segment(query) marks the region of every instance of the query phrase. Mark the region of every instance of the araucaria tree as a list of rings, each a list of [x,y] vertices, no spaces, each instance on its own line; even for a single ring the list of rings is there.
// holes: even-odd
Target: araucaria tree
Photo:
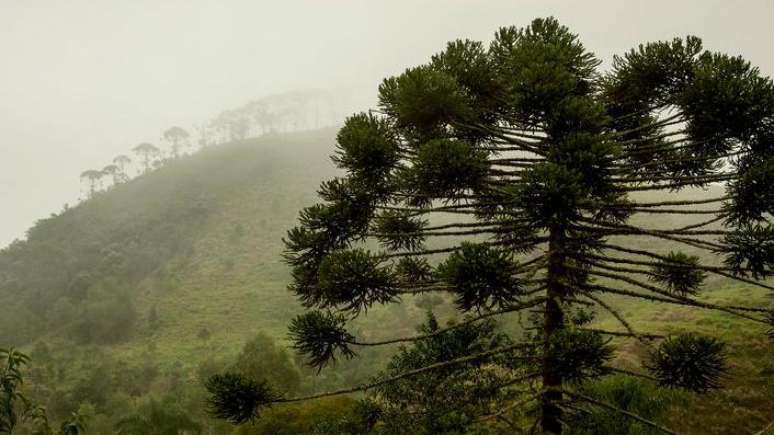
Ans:
[[[169,142],[170,146],[171,156],[174,158],[178,158],[180,154],[181,147],[185,145],[189,145],[188,141],[190,136],[188,132],[184,129],[178,126],[174,126],[164,131],[163,135],[163,139],[168,142]]]
[[[144,170],[144,172],[150,171],[152,167],[152,160],[160,154],[160,150],[154,145],[146,142],[138,144],[131,150],[141,157]]]
[[[302,210],[299,225],[287,235],[287,259],[294,269],[291,288],[311,311],[293,320],[290,331],[296,346],[319,368],[338,356],[353,357],[359,346],[418,341],[426,336],[398,338],[380,343],[362,342],[345,329],[346,322],[375,305],[398,303],[405,295],[438,292],[451,295],[466,319],[448,328],[527,311],[534,324],[524,336],[501,346],[375,380],[380,385],[451,367],[461,367],[501,353],[521,362],[521,371],[501,384],[516,404],[533,409],[543,433],[561,433],[570,412],[584,406],[610,406],[583,394],[580,384],[620,370],[610,366],[615,350],[611,337],[630,337],[644,343],[649,352],[641,370],[626,373],[651,379],[662,386],[703,392],[720,386],[726,373],[724,345],[715,338],[688,333],[665,336],[638,330],[609,302],[611,298],[683,306],[718,311],[750,321],[750,328],[764,334],[774,320],[769,308],[711,304],[702,298],[702,281],[710,274],[768,288],[761,280],[772,274],[774,263],[774,86],[744,59],[704,50],[697,37],[645,44],[617,58],[608,70],[572,33],[553,19],[537,19],[525,28],[500,28],[489,46],[469,40],[452,42],[427,63],[385,80],[379,88],[379,110],[349,117],[337,136],[338,148],[333,160],[347,175],[323,183],[319,192],[324,202]],[[265,405],[309,398],[288,398],[262,384],[228,375],[211,380],[214,411],[237,422],[254,418]],[[587,319],[591,311],[609,312],[621,323],[618,331],[592,328]],[[669,228],[657,227],[664,216],[696,216],[695,223]],[[691,197],[697,187],[718,193],[712,197]],[[375,239],[382,244],[379,252],[368,251],[364,242]],[[657,428],[657,424],[622,411],[620,415]],[[669,254],[659,253],[658,243],[668,243],[677,250]],[[375,389],[375,383],[329,394]]]
[[[92,198],[96,192],[100,179],[106,174],[101,171],[97,170],[85,170],[80,175],[80,180],[88,182],[88,198]]]
[[[107,164],[101,171],[104,176],[111,176],[112,180],[114,186],[118,184],[123,180],[122,176],[122,172],[119,166],[114,164]]]
[[[129,180],[128,174],[127,174],[126,170],[128,166],[131,162],[131,159],[127,156],[122,154],[115,157],[112,161],[119,169],[119,174],[121,182],[125,182]]]

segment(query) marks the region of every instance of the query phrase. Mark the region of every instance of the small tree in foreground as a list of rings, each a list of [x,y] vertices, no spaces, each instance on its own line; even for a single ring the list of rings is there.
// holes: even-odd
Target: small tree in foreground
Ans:
[[[22,371],[24,367],[30,360],[27,356],[13,349],[0,349],[0,395],[0,434],[10,434],[19,425],[28,420],[36,419],[39,413],[37,407],[22,393],[21,388],[24,381]]]
[[[24,383],[25,369],[30,361],[28,356],[14,349],[0,349],[0,434],[13,434],[15,429],[23,427],[26,423],[37,427],[36,434],[45,435],[77,435],[85,433],[85,424],[83,416],[76,413],[60,424],[59,429],[54,429],[49,423],[45,409],[26,396],[21,389]]]
[[[580,384],[618,371],[610,365],[615,350],[610,337],[630,337],[643,343],[651,354],[640,370],[628,374],[647,378],[659,385],[702,392],[718,387],[726,370],[723,344],[714,338],[691,334],[664,336],[637,330],[609,301],[609,296],[723,312],[747,320],[763,334],[774,317],[770,308],[712,304],[702,300],[702,284],[708,273],[771,289],[759,281],[771,275],[774,262],[774,86],[744,59],[706,51],[697,37],[645,44],[615,59],[610,71],[599,71],[600,61],[555,19],[538,19],[525,28],[500,28],[489,47],[474,41],[454,41],[427,63],[383,82],[379,89],[380,111],[349,117],[338,135],[338,150],[333,159],[347,176],[322,183],[320,194],[324,202],[301,211],[301,225],[289,232],[286,242],[294,280],[291,288],[311,311],[295,319],[290,328],[296,347],[320,368],[337,357],[353,357],[360,346],[418,341],[458,326],[381,342],[363,342],[346,330],[346,322],[376,304],[398,303],[404,295],[439,292],[453,295],[459,311],[470,315],[463,325],[529,310],[534,325],[524,337],[490,348],[473,348],[466,355],[450,354],[448,360],[415,366],[365,385],[309,397],[289,398],[259,382],[223,377],[210,383],[215,413],[236,422],[249,421],[271,404],[379,388],[453,367],[470,367],[497,354],[524,362],[521,371],[499,385],[516,407],[534,411],[543,433],[559,433],[579,406],[614,407],[583,394]],[[620,323],[620,330],[599,330],[588,327],[588,308],[610,312]],[[669,196],[689,187],[718,191],[724,185],[725,193],[705,200]],[[696,216],[695,223],[668,228],[657,225],[663,216]],[[661,253],[642,239],[685,247],[688,252]],[[382,243],[383,252],[370,252],[362,243],[373,238]],[[637,194],[651,191],[664,197],[654,202]],[[620,415],[668,431],[632,413]],[[432,216],[445,216],[444,224],[433,224]]]

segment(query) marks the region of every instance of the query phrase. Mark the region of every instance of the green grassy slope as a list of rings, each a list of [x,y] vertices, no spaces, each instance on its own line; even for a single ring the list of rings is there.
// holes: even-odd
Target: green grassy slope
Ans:
[[[138,298],[139,311],[149,311],[154,307],[160,319],[158,329],[147,329],[137,340],[156,342],[162,360],[176,360],[193,355],[201,344],[203,331],[208,331],[210,351],[218,352],[236,348],[260,329],[274,335],[284,335],[287,319],[299,309],[293,297],[286,289],[288,272],[281,258],[283,234],[295,223],[298,209],[314,201],[316,189],[320,179],[334,174],[326,158],[330,148],[332,132],[327,131],[316,134],[294,136],[283,142],[258,141],[224,147],[201,155],[201,167],[193,171],[220,181],[225,178],[220,190],[207,192],[217,197],[218,205],[207,215],[189,249],[169,260],[164,270],[170,282],[151,278],[142,283],[142,291]],[[137,344],[130,342],[122,347],[130,352]]]

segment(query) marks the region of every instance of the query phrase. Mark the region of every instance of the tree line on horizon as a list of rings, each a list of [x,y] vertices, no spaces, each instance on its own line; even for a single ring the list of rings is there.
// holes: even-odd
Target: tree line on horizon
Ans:
[[[200,150],[212,146],[268,134],[285,133],[325,127],[338,124],[345,106],[354,104],[336,93],[323,91],[296,91],[272,95],[253,100],[237,108],[223,111],[208,122],[195,126],[191,129],[197,136],[196,141]],[[193,134],[181,126],[171,126],[162,133],[161,140],[167,144],[166,149],[149,142],[143,142],[131,148],[134,159],[126,154],[117,155],[110,163],[100,169],[88,169],[81,172],[80,179],[85,185],[85,199],[91,198],[98,192],[106,188],[106,179],[110,187],[129,181],[133,176],[145,174],[187,154],[186,150],[192,148]],[[133,163],[138,167],[133,175],[130,170]]]

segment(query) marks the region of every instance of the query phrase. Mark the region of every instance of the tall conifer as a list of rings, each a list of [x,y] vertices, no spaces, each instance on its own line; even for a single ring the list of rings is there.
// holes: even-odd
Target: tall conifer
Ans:
[[[449,328],[529,310],[540,310],[534,325],[539,331],[503,345],[376,380],[379,385],[454,366],[463,366],[500,353],[527,362],[514,381],[535,383],[538,423],[544,433],[562,433],[563,416],[574,402],[604,406],[576,390],[578,383],[610,374],[614,348],[608,337],[631,337],[644,343],[651,355],[637,374],[661,385],[701,392],[721,386],[726,367],[723,344],[714,338],[681,333],[666,337],[638,330],[608,301],[610,295],[643,301],[714,310],[745,319],[764,335],[774,318],[768,308],[708,303],[702,297],[702,283],[711,274],[763,287],[774,266],[774,85],[744,59],[704,50],[698,37],[644,44],[615,59],[611,69],[600,69],[600,61],[566,28],[551,18],[534,20],[527,28],[501,28],[490,45],[468,40],[454,41],[424,64],[387,79],[379,87],[379,109],[349,117],[338,134],[338,148],[332,160],[347,174],[322,184],[319,192],[323,202],[302,210],[299,225],[287,234],[287,259],[293,269],[292,290],[311,311],[293,320],[290,335],[318,368],[338,357],[352,358],[361,346],[417,341],[422,335],[374,343],[363,342],[346,330],[347,321],[375,305],[397,303],[406,295],[436,292],[450,294],[467,320]],[[221,385],[215,385],[217,412],[237,422],[249,420],[269,404],[320,397],[288,398],[259,386],[228,379]],[[599,330],[587,326],[587,308],[610,312],[621,323],[618,330]],[[697,216],[695,224],[666,228],[658,225],[664,216]],[[691,199],[691,188],[722,192],[709,199]],[[659,253],[660,241],[687,251]],[[382,244],[378,252],[369,251],[363,242],[374,238]],[[651,240],[647,248],[634,248],[633,238]],[[372,389],[372,383],[325,395]],[[457,217],[452,223],[436,224],[433,216]],[[640,192],[659,192],[659,200],[644,198]]]

